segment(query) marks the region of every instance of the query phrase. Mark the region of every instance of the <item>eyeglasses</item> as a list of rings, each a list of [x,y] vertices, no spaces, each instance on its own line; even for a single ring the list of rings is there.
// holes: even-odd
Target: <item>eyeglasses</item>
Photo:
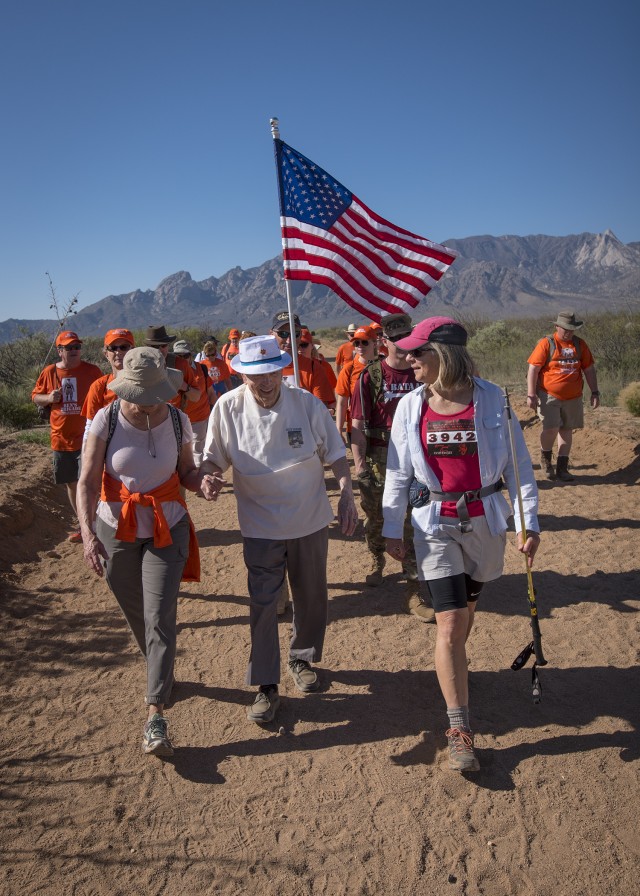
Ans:
[[[414,358],[419,359],[424,355],[428,353],[434,353],[437,351],[433,348],[429,347],[418,348],[409,350],[406,354],[411,354]]]
[[[287,330],[275,330],[277,336],[285,341],[290,338],[291,332]],[[301,331],[295,331],[295,336],[297,342],[300,339]]]
[[[299,348],[306,348],[310,346],[312,344],[308,342],[299,342],[298,345]]]
[[[353,345],[356,347],[361,347],[359,346],[366,347],[370,344],[369,340],[352,340]]]
[[[119,352],[126,352],[131,348],[131,344],[124,344],[122,345],[113,345],[107,346],[107,351],[112,353]]]
[[[68,351],[78,351],[82,348],[81,344],[72,344],[68,345],[65,345],[61,346],[63,350]]]
[[[394,336],[390,336],[383,334],[384,339],[395,344],[395,343],[409,335],[409,333],[405,333]]]
[[[217,357],[217,355],[215,354],[207,354],[206,357],[212,359],[218,358]]]

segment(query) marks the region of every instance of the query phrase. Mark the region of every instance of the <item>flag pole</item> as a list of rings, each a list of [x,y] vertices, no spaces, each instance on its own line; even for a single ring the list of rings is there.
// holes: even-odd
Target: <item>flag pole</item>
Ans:
[[[292,357],[295,382],[298,387],[300,383],[298,356],[298,352],[293,309],[290,280],[286,278],[286,269],[284,278],[285,284],[289,321],[290,337],[292,349]],[[282,216],[284,209],[284,202],[279,155],[280,134],[279,129],[279,119],[273,116],[270,120],[271,132],[274,144],[280,210]],[[282,239],[284,249],[286,250],[287,246],[284,235]]]

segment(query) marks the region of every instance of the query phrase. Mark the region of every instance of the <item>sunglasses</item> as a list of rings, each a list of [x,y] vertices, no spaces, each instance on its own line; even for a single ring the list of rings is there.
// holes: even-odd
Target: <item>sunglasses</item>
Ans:
[[[308,342],[299,342],[298,345],[299,348],[305,348],[310,346],[312,344]]]
[[[408,351],[407,354],[411,354],[414,358],[419,359],[423,356],[429,353],[435,353],[436,349],[429,347],[423,347],[414,349]]]
[[[66,351],[76,351],[81,350],[82,347],[81,344],[71,344],[69,345],[65,345],[61,346],[62,349]]]
[[[280,330],[276,331],[276,335],[280,338],[286,341],[291,336],[291,332],[287,330]],[[295,334],[296,341],[300,339],[301,331],[296,331]]]
[[[357,347],[366,347],[370,344],[369,340],[354,340],[356,339],[352,340],[354,346]]]
[[[120,352],[124,352],[128,351],[132,346],[128,344],[124,344],[122,345],[113,345],[107,346],[107,351],[114,353],[119,351]]]

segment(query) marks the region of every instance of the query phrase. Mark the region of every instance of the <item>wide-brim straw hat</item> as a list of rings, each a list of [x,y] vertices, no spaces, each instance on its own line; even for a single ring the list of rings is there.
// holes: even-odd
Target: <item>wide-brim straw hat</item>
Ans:
[[[557,320],[553,322],[554,326],[558,326],[568,330],[576,330],[583,326],[584,322],[576,319],[575,312],[572,310],[564,310],[559,312]]]
[[[175,397],[183,380],[182,372],[166,366],[164,357],[159,350],[148,346],[131,349],[125,356],[122,369],[108,386],[119,398],[134,404],[147,405],[161,404]]]
[[[241,340],[239,344],[239,353],[231,360],[230,365],[235,372],[251,375],[257,375],[276,372],[285,368],[291,363],[292,359],[289,354],[281,350],[275,336],[263,335]]]

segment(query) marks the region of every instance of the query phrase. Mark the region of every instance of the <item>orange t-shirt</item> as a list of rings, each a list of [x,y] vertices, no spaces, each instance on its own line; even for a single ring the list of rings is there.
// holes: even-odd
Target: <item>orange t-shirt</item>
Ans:
[[[583,384],[582,370],[592,367],[594,361],[593,357],[585,342],[581,339],[581,347],[580,358],[578,358],[576,348],[572,340],[562,342],[556,333],[554,337],[555,347],[551,363],[548,363],[549,351],[549,342],[546,337],[540,340],[528,360],[529,364],[541,368],[538,377],[538,388],[559,400],[569,400],[582,396]]]
[[[335,373],[329,362],[321,355],[316,358],[312,359],[314,363],[320,362],[321,365],[331,389],[335,391],[337,383],[337,378]]]
[[[350,399],[354,388],[355,384],[364,370],[368,362],[361,360],[361,356],[357,356],[351,361],[347,362],[339,374],[336,389],[337,394]]]
[[[60,389],[62,393],[62,402],[50,406],[51,448],[56,451],[74,451],[81,450],[86,421],[82,413],[83,404],[92,383],[103,376],[102,370],[95,365],[82,361],[79,366],[74,368],[59,367],[55,364],[49,365],[42,371],[32,392],[32,396],[50,393],[56,389]]]
[[[88,420],[93,420],[98,410],[107,406],[115,400],[116,396],[108,387],[108,384],[115,378],[112,372],[96,380],[92,383],[86,396],[82,407],[81,414]]]
[[[202,389],[197,385],[195,372],[187,360],[177,355],[171,353],[167,360],[167,366],[179,370],[183,375],[183,379],[190,388]],[[180,392],[168,403],[185,412],[188,404],[193,404],[193,402],[188,402]]]
[[[300,387],[310,392],[326,404],[335,404],[335,396],[333,391],[327,380],[326,376],[321,364],[312,362],[312,360],[302,356],[298,356],[298,365],[300,377]],[[283,380],[295,386],[293,362],[283,369]]]
[[[202,362],[195,362],[195,368],[191,368],[195,375],[196,381],[196,386],[201,392],[200,398],[195,402],[187,401],[184,410],[192,423],[196,423],[208,419],[210,413],[211,407],[208,395],[208,390],[212,384],[208,371],[205,373],[207,366]]]
[[[340,345],[336,354],[335,361],[336,371],[339,373],[346,363],[354,359],[354,349],[351,340]]]
[[[209,370],[209,375],[215,387],[229,379],[231,375],[231,371],[225,361],[218,358],[214,359],[205,358],[202,363],[206,364],[206,365]]]
[[[368,362],[361,359],[361,356],[357,355],[352,361],[348,361],[339,373],[336,389],[336,394],[340,396],[348,399],[350,405],[351,398],[355,385],[366,366]],[[350,411],[348,406],[345,420],[347,432],[351,432],[352,427]]]

